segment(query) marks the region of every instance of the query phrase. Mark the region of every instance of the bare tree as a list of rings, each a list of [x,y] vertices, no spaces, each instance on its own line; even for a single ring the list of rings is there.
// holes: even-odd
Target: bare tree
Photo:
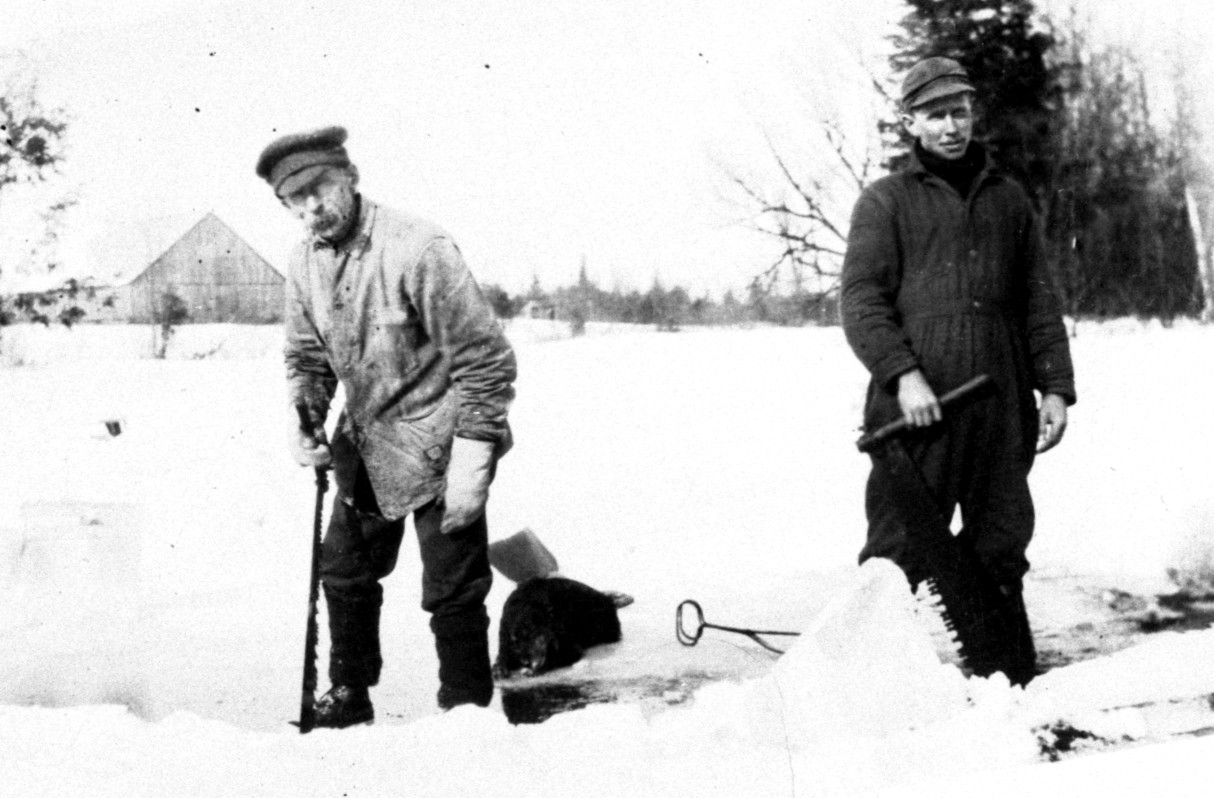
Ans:
[[[792,157],[778,147],[769,134],[764,137],[777,180],[772,185],[732,169],[723,169],[727,180],[747,209],[749,226],[780,244],[774,261],[754,278],[752,291],[757,287],[770,291],[783,273],[790,279],[794,295],[809,291],[812,283],[821,292],[833,292],[837,286],[847,242],[847,209],[858,194],[873,179],[879,157],[874,147],[854,147],[838,121],[827,119],[817,123],[822,147],[815,150],[829,153],[829,164],[820,164],[817,172],[794,167]]]
[[[724,197],[737,210],[736,221],[765,237],[771,245],[769,262],[756,273],[747,288],[749,317],[791,323],[836,320],[838,295],[852,209],[862,189],[886,171],[882,163],[883,141],[878,122],[892,107],[883,71],[887,60],[886,46],[870,47],[871,26],[864,26],[863,35],[850,26],[859,18],[849,15],[808,33],[803,46],[775,55],[781,69],[770,87],[747,97],[759,136],[746,161],[718,162]],[[780,318],[772,319],[766,310],[776,310]]]

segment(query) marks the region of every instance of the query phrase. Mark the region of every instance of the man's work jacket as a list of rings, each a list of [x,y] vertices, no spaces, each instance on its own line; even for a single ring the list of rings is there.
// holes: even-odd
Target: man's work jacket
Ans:
[[[414,216],[398,213],[361,198],[357,227],[336,247],[317,239],[304,240],[292,254],[286,288],[286,365],[291,403],[304,402],[323,418],[340,380],[345,392],[345,406],[333,447],[338,487],[350,491],[360,458],[341,455],[355,450],[364,464],[380,510],[386,518],[399,518],[443,494],[453,435],[493,443],[498,458],[512,445],[507,416],[516,374],[516,359],[492,311],[450,237],[437,226]]]
[[[935,391],[940,394],[983,372],[997,380],[1006,410],[1035,430],[1034,390],[1061,395],[1070,404],[1076,399],[1067,335],[1047,267],[1036,217],[1024,189],[986,164],[965,197],[915,159],[908,170],[879,179],[864,190],[853,211],[843,272],[841,305],[846,339],[872,376],[865,421],[871,426],[898,417],[897,376],[920,367]]]

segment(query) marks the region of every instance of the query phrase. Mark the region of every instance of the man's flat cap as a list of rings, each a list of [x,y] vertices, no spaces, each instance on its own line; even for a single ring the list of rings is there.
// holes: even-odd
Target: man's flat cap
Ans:
[[[974,88],[965,69],[955,60],[943,57],[931,57],[922,60],[913,65],[903,80],[901,101],[903,108],[908,110],[939,98],[963,92],[975,92]]]
[[[346,128],[338,126],[330,126],[306,132],[286,135],[274,140],[262,151],[256,166],[256,173],[272,186],[276,194],[281,197],[304,185],[313,178],[320,167],[329,166],[348,167],[350,161],[344,146],[347,136]]]

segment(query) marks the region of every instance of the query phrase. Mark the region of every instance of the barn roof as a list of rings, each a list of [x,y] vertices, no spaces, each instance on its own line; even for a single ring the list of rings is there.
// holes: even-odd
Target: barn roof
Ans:
[[[113,286],[125,285],[136,279],[175,244],[195,227],[212,217],[248,245],[247,239],[211,211],[200,217],[196,215],[174,215],[144,218],[109,226],[90,245],[90,272],[98,284]],[[282,272],[259,252],[259,256],[277,272]]]
[[[107,285],[125,285],[133,280],[199,221],[199,217],[191,214],[142,218],[110,223],[90,240],[88,247],[90,271],[99,283]]]
[[[283,231],[254,228],[260,237],[249,237],[213,213],[191,213],[141,217],[111,217],[93,220],[86,225],[75,228],[62,242],[58,267],[50,271],[21,262],[0,269],[0,294],[43,293],[60,289],[71,279],[101,287],[116,287],[129,284],[144,272],[192,229],[211,217],[243,241],[274,271],[283,276],[283,270],[265,255],[273,251],[285,260],[286,248],[276,234]],[[12,262],[12,258],[0,259],[0,266]]]

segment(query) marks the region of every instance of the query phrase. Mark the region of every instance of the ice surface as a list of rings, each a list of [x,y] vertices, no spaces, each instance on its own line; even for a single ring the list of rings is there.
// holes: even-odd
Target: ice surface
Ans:
[[[865,378],[836,329],[645,332],[567,338],[516,331],[521,371],[513,417],[518,446],[502,464],[489,512],[495,538],[530,526],[558,558],[564,575],[637,598],[621,615],[625,639],[580,663],[581,675],[670,677],[710,671],[723,678],[676,707],[656,702],[593,706],[532,726],[510,726],[498,708],[434,713],[435,663],[409,543],[386,586],[384,678],[374,694],[380,720],[374,727],[300,736],[284,725],[297,707],[313,485],[284,453],[285,406],[277,342],[258,327],[245,337],[230,328],[211,358],[51,357],[33,336],[20,342],[29,365],[3,369],[0,428],[9,453],[0,463],[0,749],[5,752],[4,791],[22,795],[671,795],[1018,794],[1147,794],[1179,788],[1183,774],[1205,770],[1214,742],[1173,736],[1202,724],[1201,697],[1214,692],[1214,631],[1162,635],[1130,650],[1053,671],[1020,691],[998,678],[966,681],[933,657],[932,641],[890,568],[854,566],[863,528],[861,491],[868,464],[853,448]],[[1122,324],[1082,327],[1074,345],[1081,393],[1064,445],[1040,459],[1033,476],[1040,525],[1030,554],[1036,574],[1098,585],[1167,589],[1167,567],[1203,568],[1214,551],[1206,454],[1214,423],[1193,383],[1193,363],[1214,362],[1214,331],[1193,325],[1170,330]],[[695,597],[713,622],[804,633],[782,659],[737,636],[711,633],[690,650],[673,640],[674,607]],[[1059,721],[1141,741],[1134,747],[1042,765],[1039,730]],[[1066,615],[1051,581],[1029,583],[1030,615],[1054,620]],[[117,416],[126,422],[117,438],[96,435],[97,424]],[[511,585],[499,579],[489,599],[494,619]],[[200,329],[200,355],[215,348]]]

